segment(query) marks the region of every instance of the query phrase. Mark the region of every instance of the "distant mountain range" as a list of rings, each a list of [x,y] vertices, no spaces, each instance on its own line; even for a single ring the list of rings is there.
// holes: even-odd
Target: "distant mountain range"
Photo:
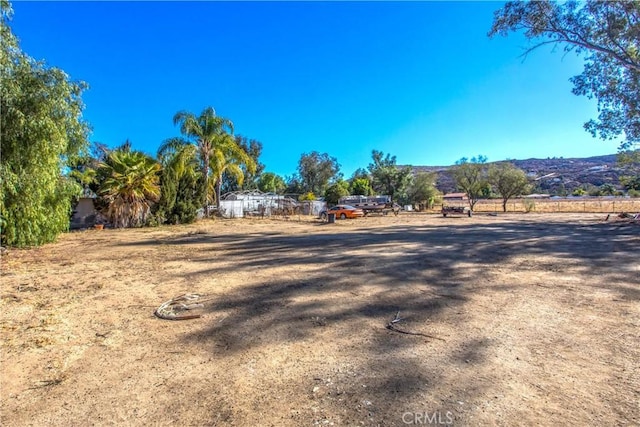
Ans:
[[[567,195],[577,188],[591,185],[598,187],[607,183],[621,189],[619,178],[625,171],[616,164],[616,153],[611,155],[597,156],[585,158],[556,158],[516,160],[509,160],[516,166],[525,171],[535,186],[534,193],[547,193],[553,195]],[[453,192],[457,190],[450,172],[451,166],[412,166],[414,173],[423,172],[437,172],[438,176],[436,185],[439,190],[445,193]],[[489,162],[488,165],[499,162]]]

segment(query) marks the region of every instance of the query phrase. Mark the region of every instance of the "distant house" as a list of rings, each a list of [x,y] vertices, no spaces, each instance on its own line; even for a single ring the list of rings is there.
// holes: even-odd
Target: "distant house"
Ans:
[[[95,225],[98,213],[95,208],[94,203],[96,196],[92,191],[85,189],[82,196],[79,199],[74,209],[70,224],[70,229],[80,229],[93,227]]]
[[[527,199],[548,199],[551,197],[550,194],[530,194],[528,195],[521,196],[524,198]]]
[[[466,193],[448,193],[443,196],[443,201],[468,201],[468,197]]]

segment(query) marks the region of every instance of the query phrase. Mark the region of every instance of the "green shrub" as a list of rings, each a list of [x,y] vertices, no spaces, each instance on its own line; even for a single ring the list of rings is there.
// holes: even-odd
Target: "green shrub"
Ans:
[[[524,199],[523,202],[524,207],[526,212],[528,213],[532,212],[535,208],[535,204],[534,200],[528,199]]]

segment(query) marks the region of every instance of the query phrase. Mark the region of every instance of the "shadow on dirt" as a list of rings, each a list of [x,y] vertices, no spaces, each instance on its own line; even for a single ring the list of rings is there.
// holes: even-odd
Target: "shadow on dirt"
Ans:
[[[449,226],[390,227],[370,229],[345,229],[343,234],[325,233],[320,225],[310,225],[310,234],[290,234],[262,233],[219,235],[202,234],[162,239],[162,244],[181,246],[198,244],[201,252],[190,261],[203,265],[198,272],[188,274],[191,281],[207,276],[219,276],[239,271],[255,273],[257,279],[206,304],[206,309],[212,319],[206,326],[185,336],[184,340],[208,344],[214,357],[223,359],[265,346],[310,342],[322,345],[322,331],[331,327],[340,341],[332,346],[344,349],[345,357],[355,354],[355,379],[345,380],[343,389],[315,398],[315,405],[330,414],[340,413],[341,404],[350,409],[341,418],[344,425],[363,421],[367,425],[379,424],[393,416],[397,425],[401,425],[401,410],[413,401],[447,408],[455,406],[456,389],[462,391],[466,373],[445,377],[436,369],[429,370],[420,360],[430,355],[414,354],[428,342],[435,353],[464,369],[485,363],[492,341],[480,338],[455,346],[445,341],[395,333],[384,328],[398,312],[405,319],[398,325],[408,331],[437,335],[429,329],[435,322],[464,326],[464,305],[479,292],[517,292],[519,283],[491,283],[491,269],[516,261],[518,269],[536,268],[560,274],[567,269],[576,269],[594,275],[614,274],[617,280],[629,285],[611,289],[624,299],[639,300],[638,269],[623,267],[636,264],[640,228],[601,223],[581,224],[507,222]],[[438,398],[428,395],[432,385],[451,380],[450,395]],[[284,268],[288,273],[266,278],[264,271],[271,267]],[[544,264],[527,263],[544,254],[548,261]],[[334,374],[334,385],[348,373]],[[130,245],[158,244],[156,240]]]

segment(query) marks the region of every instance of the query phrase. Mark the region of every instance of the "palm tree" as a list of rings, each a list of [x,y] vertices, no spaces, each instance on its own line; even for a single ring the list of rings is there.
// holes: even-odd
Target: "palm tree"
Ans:
[[[109,153],[108,157],[101,165],[102,173],[106,177],[101,186],[99,191],[108,204],[107,215],[115,227],[128,227],[141,225],[150,212],[150,203],[158,200],[160,194],[159,177],[160,165],[144,153],[137,151],[116,150]]]
[[[195,146],[182,138],[172,138],[165,141],[160,147],[158,151],[158,159],[162,165],[163,171],[171,175],[177,180],[186,174],[194,174],[197,167],[197,152]]]
[[[231,135],[225,134],[217,138],[210,154],[210,167],[212,172],[210,185],[214,186],[215,201],[218,208],[220,204],[222,179],[224,172],[236,178],[239,185],[243,185],[244,175],[241,165],[245,165],[249,173],[255,173],[257,166],[254,160],[237,142]]]
[[[223,136],[233,132],[233,124],[230,120],[223,117],[217,116],[213,107],[206,107],[197,118],[193,113],[182,111],[176,113],[173,119],[174,125],[180,125],[180,130],[187,142],[191,142],[197,147],[201,162],[202,175],[209,178],[210,159],[216,143]],[[171,145],[176,144],[179,140],[173,139]],[[207,187],[207,181],[205,178],[203,186]],[[208,213],[207,205],[205,205],[205,212]],[[165,144],[160,148],[163,149]]]

